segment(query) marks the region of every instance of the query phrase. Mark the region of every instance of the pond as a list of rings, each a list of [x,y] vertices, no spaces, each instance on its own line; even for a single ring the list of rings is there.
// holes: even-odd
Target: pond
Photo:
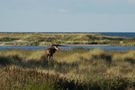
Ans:
[[[63,50],[68,50],[80,48],[87,49],[87,50],[90,49],[97,48],[105,50],[114,51],[122,51],[135,50],[135,46],[130,47],[132,46],[104,46],[100,45],[96,46],[98,45],[94,46],[93,44],[93,46],[87,45],[89,46],[85,45],[84,46],[82,45],[78,46],[80,45],[75,46],[71,45],[72,46],[69,45],[67,46],[61,46],[60,49]],[[47,46],[0,46],[0,50],[44,50],[48,48]]]

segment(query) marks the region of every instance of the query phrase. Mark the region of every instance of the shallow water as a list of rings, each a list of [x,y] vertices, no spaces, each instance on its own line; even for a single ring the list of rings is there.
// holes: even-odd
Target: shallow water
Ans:
[[[130,47],[132,46],[100,46],[102,45],[96,46],[85,46],[79,45],[81,46],[61,46],[60,49],[63,50],[69,50],[74,49],[81,48],[89,50],[90,49],[97,48],[105,50],[114,51],[122,51],[135,50],[135,46]],[[0,46],[0,50],[43,50],[49,48],[46,46]]]

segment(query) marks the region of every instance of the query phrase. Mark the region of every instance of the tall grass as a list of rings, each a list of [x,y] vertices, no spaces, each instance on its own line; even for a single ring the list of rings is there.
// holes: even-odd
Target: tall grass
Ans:
[[[60,51],[56,53],[52,60],[49,63],[46,59],[46,51],[22,51],[18,50],[6,51],[1,51],[0,54],[0,86],[2,90],[55,90],[134,90],[135,88],[135,56],[135,51],[119,52],[104,51],[99,49],[95,49],[88,51],[89,50],[80,49],[76,49],[74,50],[64,51]]]

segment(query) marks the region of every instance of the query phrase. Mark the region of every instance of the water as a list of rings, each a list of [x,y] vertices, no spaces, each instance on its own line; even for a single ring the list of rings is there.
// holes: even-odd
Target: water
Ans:
[[[132,32],[126,32],[120,33],[116,32],[118,33],[114,32],[109,33],[111,32],[105,32],[100,34],[103,34],[101,35],[112,36],[116,36],[129,38],[135,38],[135,33],[134,32],[130,33]]]
[[[116,51],[122,51],[135,50],[135,46],[132,47],[128,46],[102,46],[98,45],[100,46],[61,46],[60,49],[63,50],[69,50],[74,49],[81,48],[89,50],[95,48],[104,49],[102,50]],[[0,51],[5,50],[45,50],[49,47],[45,46],[0,46]]]

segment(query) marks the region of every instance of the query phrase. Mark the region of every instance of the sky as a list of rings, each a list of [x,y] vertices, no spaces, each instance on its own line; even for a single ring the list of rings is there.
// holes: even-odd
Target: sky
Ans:
[[[0,0],[0,32],[135,32],[135,0]]]

